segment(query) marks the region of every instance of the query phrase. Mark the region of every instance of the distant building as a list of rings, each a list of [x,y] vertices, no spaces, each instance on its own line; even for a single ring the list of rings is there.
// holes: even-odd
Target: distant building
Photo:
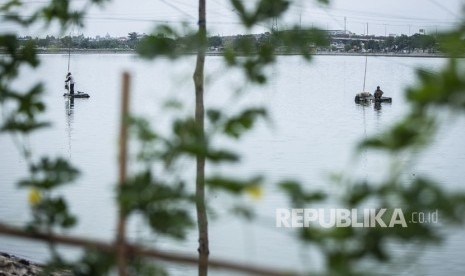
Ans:
[[[340,42],[334,42],[330,44],[331,48],[337,51],[339,51],[339,52],[344,50],[345,48],[345,44]]]
[[[351,35],[353,34],[349,31],[341,30],[325,30],[326,33],[331,36],[336,36],[347,35]]]

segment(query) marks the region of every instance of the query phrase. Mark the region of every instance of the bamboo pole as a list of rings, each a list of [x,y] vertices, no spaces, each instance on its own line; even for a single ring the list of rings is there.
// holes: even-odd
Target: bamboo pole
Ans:
[[[128,133],[129,105],[129,93],[130,77],[128,73],[124,71],[122,78],[122,86],[121,109],[121,115],[119,139],[119,184],[120,188],[123,186],[127,176],[127,155]],[[123,210],[119,207],[118,221],[116,242],[117,246],[117,252],[118,272],[120,276],[126,276],[126,247],[125,235],[126,229],[126,216]]]
[[[65,245],[78,247],[93,248],[100,251],[111,253],[117,251],[118,244],[103,242],[98,240],[68,235],[50,234],[26,231],[22,229],[5,224],[0,222],[0,234],[22,238],[30,239],[47,242],[51,241]],[[148,248],[135,244],[126,243],[126,256],[132,256],[136,255],[171,262],[192,265],[198,265],[198,257],[186,254],[164,251]],[[269,267],[265,268],[236,263],[228,260],[210,259],[207,264],[213,268],[225,269],[242,273],[256,275],[285,276],[298,275],[297,273],[289,271],[285,271]]]

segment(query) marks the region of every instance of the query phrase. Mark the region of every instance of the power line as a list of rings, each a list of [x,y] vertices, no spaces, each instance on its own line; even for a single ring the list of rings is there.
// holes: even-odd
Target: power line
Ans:
[[[142,22],[162,23],[169,24],[189,24],[196,25],[198,21],[184,21],[176,19],[175,20],[163,19],[158,19],[134,17],[127,17],[97,16],[87,15],[82,17],[82,18],[86,20],[101,21],[117,21]],[[212,24],[229,25],[242,25],[241,21],[208,21]],[[33,16],[27,15],[19,15],[20,18],[24,19],[28,19]],[[6,17],[6,14],[0,14],[0,17]]]
[[[380,26],[399,27],[416,26],[424,28],[436,28],[439,26],[452,26],[458,24],[460,21],[435,21],[430,19],[415,17],[408,17],[384,13],[370,13],[346,9],[335,9],[319,8],[320,12],[313,10],[309,11],[309,7],[297,3],[294,7],[300,7],[299,16],[302,14],[302,10],[308,14],[315,15],[313,18],[320,18],[320,24],[323,17],[317,15],[323,15],[325,19],[332,23],[336,23],[341,28],[343,28],[342,20],[346,16],[348,20],[347,23],[364,24],[368,23],[371,25]],[[160,0],[163,4],[168,6],[176,12],[186,16],[192,20],[178,20],[179,16],[171,16],[177,19],[165,19],[161,16],[157,19],[153,19],[153,14],[143,17],[127,14],[129,16],[97,16],[87,15],[83,16],[84,19],[89,20],[116,21],[143,22],[147,22],[169,24],[197,24],[197,18],[178,6],[182,5],[191,9],[197,7],[178,0],[170,0],[170,2],[164,0]],[[209,21],[209,23],[217,25],[241,25],[241,21],[221,21]],[[224,3],[217,0],[212,0],[216,5],[222,8],[229,13],[233,14],[238,12],[227,7]],[[223,19],[227,17],[226,13],[220,13],[215,9],[210,12],[220,15]],[[440,6],[452,14],[454,14],[445,7],[434,0],[429,0],[434,4]],[[269,26],[262,24],[256,24],[261,27],[269,30]],[[294,14],[298,11],[290,8],[289,12]],[[30,1],[37,3],[47,3],[47,1]],[[344,16],[336,14],[341,11],[345,12]],[[20,18],[30,18],[30,16],[20,16]],[[166,12],[163,16],[166,18]]]
[[[386,34],[388,27],[395,28],[398,32],[405,33],[405,31],[401,31],[399,28],[407,29],[412,27],[431,28],[438,29],[438,27],[443,28],[448,28],[460,24],[460,21],[455,19],[451,20],[437,19],[435,20],[430,18],[405,16],[389,13],[369,12],[359,11],[347,9],[340,9],[321,7],[312,8],[304,5],[304,3],[299,3],[293,6],[296,7],[300,7],[300,10],[292,9],[289,12],[297,16],[304,12],[308,21],[311,20],[312,24],[320,25],[322,29],[325,23],[327,26],[323,28],[329,28],[328,23],[332,25],[336,24],[339,28],[344,29],[342,23],[345,17],[347,19],[346,23],[353,26],[348,28],[349,31],[354,31],[355,26],[358,30],[363,25],[369,24],[378,27],[376,32],[381,33],[379,26],[383,27],[383,33]],[[357,27],[352,24],[360,24],[360,27]]]
[[[189,17],[196,19],[196,17],[188,13],[177,7],[177,6],[165,1],[166,0],[160,0],[161,2],[170,7],[174,9],[182,14],[183,14]]]
[[[342,28],[344,29],[345,27],[345,25],[342,25],[340,21],[339,20],[338,21],[336,17],[329,12],[328,11],[327,9],[323,9],[324,12],[335,22]]]
[[[449,9],[443,5],[434,0],[428,0],[432,3],[438,7],[445,11],[451,15],[455,17],[457,17],[457,14]]]
[[[161,19],[145,18],[129,16],[128,17],[120,16],[94,16],[90,14],[82,17],[83,19],[92,20],[117,21],[147,22],[162,23],[177,23],[196,24],[196,21],[183,20],[175,19]],[[386,23],[380,20],[380,23],[368,22],[372,25],[383,26],[398,27],[407,26],[430,27],[436,27],[439,25],[445,25],[452,26],[455,24],[451,22],[443,22],[443,24],[437,24],[440,22],[428,22],[431,24],[398,24]],[[237,25],[242,23],[239,21],[208,21],[211,23],[229,25]],[[349,16],[347,22],[349,23],[366,24],[368,21],[356,20],[350,20]],[[331,18],[332,21],[337,23],[339,26],[343,27],[342,23],[333,16]],[[32,18],[32,15],[17,15],[23,19],[27,19]],[[0,14],[0,16],[5,17],[9,16],[6,14]]]
[[[296,6],[304,10],[306,14],[323,15],[327,15],[333,17],[338,17],[342,18],[344,17],[357,18],[362,20],[365,22],[370,21],[393,22],[402,22],[406,23],[419,22],[425,22],[439,24],[452,24],[457,23],[457,20],[448,21],[440,20],[433,20],[432,18],[416,17],[409,17],[396,14],[383,13],[375,12],[367,12],[355,10],[346,9],[326,8],[314,8],[314,9],[304,6],[300,4],[296,4]],[[325,13],[317,12],[319,11],[323,11]]]
[[[219,11],[213,10],[214,11],[212,12],[222,16],[230,16],[230,15],[235,13],[237,14],[232,7],[226,7],[223,3],[218,1],[219,0],[213,0],[214,3],[222,8],[226,11],[228,12],[228,14],[222,13],[217,12]],[[212,11],[210,9],[209,11],[209,15]]]

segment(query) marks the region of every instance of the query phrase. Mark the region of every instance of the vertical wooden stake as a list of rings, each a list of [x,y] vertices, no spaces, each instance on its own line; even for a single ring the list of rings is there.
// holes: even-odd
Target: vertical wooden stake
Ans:
[[[119,184],[120,188],[123,186],[127,176],[127,155],[128,133],[129,107],[129,91],[130,77],[128,73],[124,71],[122,79],[122,87],[121,110],[121,117],[119,139]],[[126,223],[126,215],[120,206],[119,209],[116,243],[118,248],[117,253],[118,270],[119,276],[127,276],[126,269],[127,265],[126,260],[126,243],[125,239]]]

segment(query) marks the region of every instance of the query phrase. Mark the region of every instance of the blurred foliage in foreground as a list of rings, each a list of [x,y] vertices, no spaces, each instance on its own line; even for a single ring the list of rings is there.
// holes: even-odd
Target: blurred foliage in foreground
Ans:
[[[325,201],[336,202],[343,208],[402,208],[406,216],[416,212],[439,212],[441,227],[456,223],[463,223],[465,204],[465,192],[446,190],[436,181],[420,176],[407,180],[402,177],[404,171],[408,171],[418,150],[428,146],[438,126],[445,124],[442,117],[435,116],[439,112],[450,112],[455,116],[463,116],[465,105],[465,74],[463,74],[465,49],[465,23],[437,37],[450,57],[441,72],[418,71],[419,84],[408,89],[406,95],[411,107],[410,113],[393,127],[378,136],[367,139],[360,144],[359,150],[374,150],[389,153],[394,161],[388,178],[379,183],[353,179],[346,174],[334,177],[335,184],[341,186],[341,194],[327,196],[321,191],[313,191],[296,180],[283,180],[278,185],[294,208],[314,208]],[[183,117],[173,115],[171,132],[163,135],[154,130],[150,122],[143,118],[131,118],[132,135],[138,143],[137,161],[140,171],[129,177],[125,186],[118,190],[118,202],[128,216],[141,216],[153,233],[183,239],[195,222],[190,213],[196,200],[187,187],[194,184],[192,180],[179,178],[180,160],[193,160],[200,155],[212,163],[240,163],[240,155],[230,149],[217,147],[214,141],[219,135],[237,141],[259,121],[268,117],[264,107],[249,107],[234,113],[212,108],[207,111],[207,136],[203,137],[191,116]],[[11,84],[19,75],[19,69],[24,66],[38,67],[39,60],[32,43],[19,48],[16,34],[2,33],[0,37],[0,47],[6,54],[0,57],[0,102],[2,110],[1,133],[10,133],[29,165],[30,173],[18,186],[31,188],[31,208],[33,221],[26,227],[28,231],[53,232],[74,226],[79,218],[69,212],[64,196],[60,196],[58,188],[75,180],[80,172],[65,159],[44,157],[37,160],[23,140],[33,131],[49,126],[39,118],[47,109],[42,100],[43,85],[37,84],[24,91],[16,91]],[[408,223],[408,227],[324,228],[314,225],[297,230],[296,237],[303,242],[316,247],[325,258],[325,275],[344,275],[359,274],[367,271],[366,260],[376,260],[376,266],[391,260],[398,254],[387,246],[389,242],[414,243],[420,241],[423,245],[441,240],[438,226]],[[276,61],[276,48],[285,45],[286,49],[299,50],[304,58],[310,60],[311,48],[324,42],[324,37],[319,30],[296,27],[286,32],[276,32],[257,47],[245,38],[237,42],[233,50],[224,52],[224,64],[230,67],[241,69],[249,81],[262,84],[268,80],[265,68]],[[24,1],[9,1],[1,6],[2,21],[27,26],[41,22],[48,24],[57,20],[65,29],[72,24],[81,24],[84,11],[73,11],[66,0],[50,0],[28,17],[19,15]],[[241,0],[230,0],[241,21],[248,28],[285,15],[294,1],[274,0],[261,0],[253,7],[247,8]],[[69,263],[56,254],[51,262],[52,268],[67,267],[79,275],[107,275],[115,265],[115,257],[91,250],[84,255],[81,261]],[[169,26],[158,26],[153,34],[140,43],[138,49],[141,56],[147,58],[167,57],[182,58],[171,45],[170,41],[178,36],[179,31]],[[266,178],[258,176],[235,178],[214,173],[205,180],[210,189],[219,189],[237,196],[251,191],[258,195]],[[163,275],[162,268],[149,266],[140,259],[131,259],[130,270],[136,275]],[[194,30],[191,35],[183,36],[186,47],[194,51],[206,45]],[[243,206],[231,206],[231,209],[253,220],[253,210]],[[89,1],[99,5],[105,1]]]

